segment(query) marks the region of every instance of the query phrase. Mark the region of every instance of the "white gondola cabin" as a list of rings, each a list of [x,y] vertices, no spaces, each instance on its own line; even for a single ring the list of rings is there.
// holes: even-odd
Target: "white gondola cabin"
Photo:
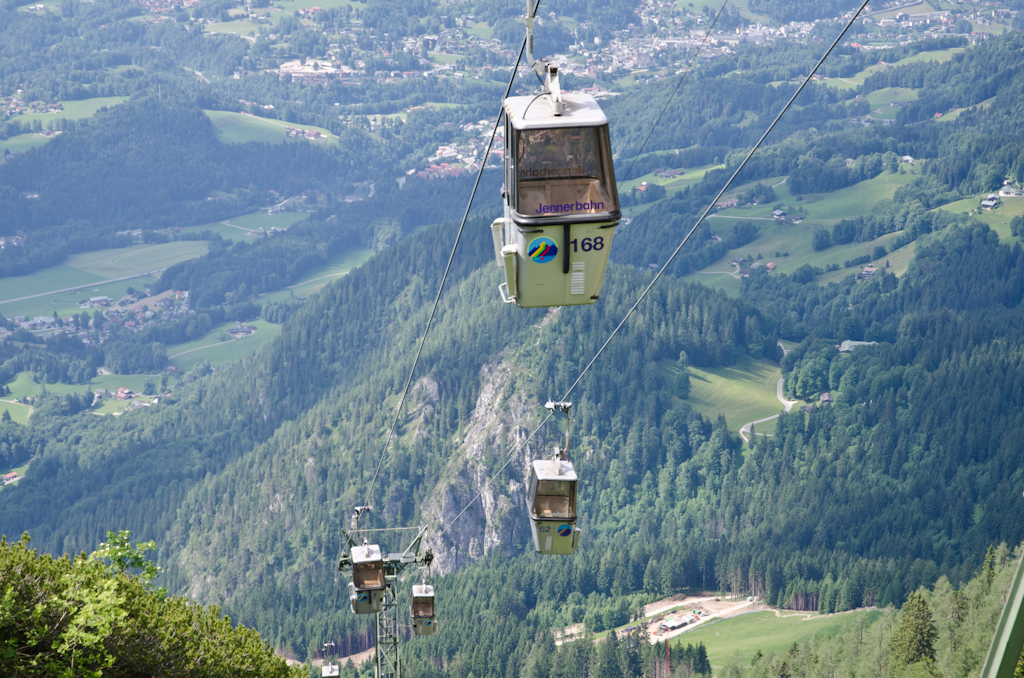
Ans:
[[[607,118],[593,97],[580,93],[559,93],[555,84],[553,95],[508,97],[504,100],[505,136],[504,217],[491,224],[496,256],[506,276],[500,286],[504,301],[523,307],[543,307],[590,304],[599,298],[614,232],[621,215],[614,173]]]
[[[577,476],[570,461],[562,459],[534,461],[532,465],[528,498],[533,539],[537,552],[542,554],[571,555],[579,545],[580,530],[575,527]]]
[[[358,614],[378,613],[381,609],[386,584],[383,566],[383,559],[379,546],[372,544],[356,545],[351,549],[352,580],[349,584],[349,592],[352,611]]]
[[[413,623],[414,633],[421,636],[432,635],[436,632],[435,607],[435,597],[433,585],[413,585],[410,613]]]

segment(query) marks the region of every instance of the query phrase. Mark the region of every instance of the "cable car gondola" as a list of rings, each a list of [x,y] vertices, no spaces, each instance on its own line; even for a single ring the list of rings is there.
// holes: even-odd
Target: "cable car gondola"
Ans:
[[[352,610],[357,614],[368,614],[380,612],[386,585],[381,550],[377,544],[365,544],[352,546],[351,553],[352,579],[348,585]]]
[[[588,304],[598,300],[614,234],[621,215],[615,181],[607,118],[594,98],[584,93],[561,93],[557,66],[532,59],[532,19],[527,20],[530,65],[545,77],[543,93],[535,96],[515,96],[504,99],[505,135],[504,216],[491,224],[497,263],[504,269],[505,280],[498,286],[504,301],[523,307],[545,307]]]
[[[557,450],[553,460],[536,460],[532,462],[527,501],[529,507],[532,533],[536,551],[541,554],[568,555],[573,553],[579,545],[580,531],[575,525],[577,517],[576,501],[577,493],[577,476],[572,464],[567,458],[571,420],[571,402],[548,402],[545,406],[548,410],[565,412],[567,416],[566,437],[566,446]]]
[[[570,461],[563,459],[537,460],[532,463],[529,491],[530,515],[534,543],[537,552],[542,554],[571,555],[579,545],[580,530],[576,526],[576,496],[577,476]]]
[[[414,634],[421,636],[432,635],[436,632],[435,607],[435,597],[433,585],[423,584],[413,586],[412,593],[412,603],[409,611],[413,621]]]

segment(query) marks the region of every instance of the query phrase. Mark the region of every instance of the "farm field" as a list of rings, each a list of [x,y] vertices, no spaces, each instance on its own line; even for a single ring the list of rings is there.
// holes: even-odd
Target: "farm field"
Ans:
[[[223,22],[212,24],[208,24],[203,27],[204,32],[219,34],[229,34],[233,33],[243,37],[252,34],[257,34],[261,25],[253,21],[246,19],[240,19],[227,22]]]
[[[72,255],[65,264],[46,268],[28,275],[0,279],[0,311],[5,317],[51,315],[55,311],[62,317],[81,312],[77,301],[94,296],[108,296],[114,299],[124,296],[128,287],[142,288],[155,282],[158,276],[138,276],[141,271],[153,271],[207,253],[206,241],[186,241],[153,245],[138,245],[127,248],[116,248]],[[126,280],[100,286],[96,283],[126,276],[137,276]],[[33,295],[41,295],[34,298],[15,301],[10,300]],[[47,293],[69,288],[78,289],[52,294]]]
[[[876,177],[823,195],[803,195],[799,201],[792,193],[788,182],[775,186],[776,202],[783,202],[788,210],[803,215],[805,219],[801,226],[814,225],[833,225],[840,220],[870,214],[881,214],[891,203],[892,196],[898,188],[911,182],[917,177],[913,171],[894,174],[883,173]],[[728,217],[743,218],[769,218],[773,206],[764,205],[747,208],[737,207],[720,210],[714,218]],[[731,190],[730,195],[741,193],[749,184]]]
[[[31,406],[10,402],[7,401],[13,396],[4,396],[0,403],[0,413],[7,411],[10,415],[12,422],[23,425],[27,425],[32,411]],[[0,485],[1,490],[3,485]]]
[[[187,343],[168,347],[168,355],[173,356],[168,363],[177,367],[184,373],[189,371],[202,360],[209,360],[211,367],[217,367],[254,354],[263,344],[272,339],[280,332],[281,326],[261,320],[252,320],[245,323],[256,327],[257,331],[253,334],[237,340],[220,341],[219,337],[235,324],[233,322],[217,325],[202,339]]]
[[[998,208],[990,212],[986,211],[974,214],[974,218],[986,224],[999,235],[1000,241],[1004,243],[1013,243],[1016,239],[1012,236],[1009,226],[1010,220],[1016,216],[1024,216],[1024,198],[1003,198]],[[984,196],[980,195],[975,197],[965,199],[937,208],[954,213],[968,213],[977,209],[980,201]]]
[[[129,97],[99,97],[81,100],[65,101],[63,110],[57,113],[37,114],[24,114],[11,119],[28,125],[37,120],[45,126],[47,122],[55,122],[63,118],[71,120],[76,120],[94,115],[100,108],[115,106],[127,100]]]
[[[264,304],[297,299],[303,300],[315,293],[334,280],[366,262],[374,254],[372,250],[361,248],[357,248],[344,251],[338,254],[330,264],[309,270],[304,280],[290,286],[286,289],[270,293],[257,299],[257,303]]]
[[[876,64],[868,67],[854,75],[847,78],[828,78],[824,79],[825,84],[843,89],[847,89],[862,85],[867,77],[889,67],[925,61],[936,61],[943,62],[951,59],[954,54],[962,52],[964,48],[954,48],[946,50],[937,50],[922,52],[887,65],[880,65]],[[878,15],[879,19],[885,15]]]
[[[337,143],[337,137],[325,129],[309,125],[294,124],[237,112],[206,110],[204,111],[213,123],[219,140],[226,143],[244,143],[252,141],[274,143],[283,143],[286,139],[285,130],[290,127],[311,131],[320,131],[326,138],[302,143]]]
[[[279,212],[273,215],[269,215],[265,212],[258,212],[252,214],[235,217],[225,221],[183,228],[183,232],[198,233],[209,231],[218,235],[227,240],[237,241],[241,239],[250,242],[254,239],[250,232],[263,228],[267,230],[273,227],[286,229],[309,216],[303,212]]]
[[[3,155],[4,151],[9,151],[12,153],[23,153],[33,148],[43,146],[54,137],[45,137],[37,133],[28,133],[15,136],[4,140],[0,140],[0,155]]]
[[[804,645],[814,636],[835,635],[844,628],[859,626],[863,622],[867,626],[879,620],[884,613],[877,610],[861,610],[821,616],[813,613],[799,613],[780,610],[778,618],[775,611],[770,610],[739,615],[719,621],[711,621],[675,638],[672,643],[674,647],[704,642],[712,668],[720,671],[734,654],[738,654],[741,662],[748,665],[756,651],[780,653],[787,652],[794,642]]]
[[[665,179],[658,177],[652,172],[629,180],[622,183],[621,193],[640,185],[643,182],[652,183],[665,186],[667,198],[689,186],[699,183],[708,171],[725,166],[712,164],[699,167],[687,168],[683,177]],[[655,203],[646,203],[621,208],[624,215],[631,216],[636,216],[650,209]]]
[[[896,189],[915,179],[910,172],[903,174],[885,174],[820,197],[808,196],[802,202],[794,199],[787,182],[775,187],[777,202],[783,202],[789,210],[797,209],[806,217],[801,224],[783,223],[768,218],[773,206],[758,206],[751,208],[728,208],[709,218],[709,222],[716,231],[724,231],[738,220],[750,219],[759,227],[759,235],[755,240],[730,252],[701,271],[687,276],[692,280],[738,293],[739,281],[729,282],[723,273],[734,270],[730,264],[732,258],[750,256],[763,265],[773,261],[777,264],[776,271],[789,274],[806,263],[823,269],[830,264],[843,265],[845,261],[872,254],[878,244],[887,247],[896,234],[888,234],[869,242],[834,246],[819,252],[814,251],[811,242],[815,226],[830,226],[842,219],[865,214],[880,214],[887,208]],[[857,271],[851,268],[829,274],[837,280]],[[742,185],[729,194],[737,194],[746,189]]]
[[[776,396],[776,385],[782,369],[767,359],[754,360],[747,355],[732,366],[709,369],[689,367],[691,389],[687,402],[701,414],[714,418],[720,413],[726,417],[730,430],[737,431],[745,423],[776,414],[783,409]],[[674,364],[670,369],[676,371]]]
[[[730,273],[734,268],[728,265],[728,261],[724,259],[702,270],[683,277],[687,280],[700,283],[711,288],[723,290],[729,297],[738,298],[741,290],[741,281]],[[729,271],[724,270],[727,266]]]
[[[182,241],[162,244],[135,245],[128,247],[94,251],[72,255],[67,261],[67,265],[106,279],[150,272],[162,269],[185,260],[201,256],[209,250],[205,241]]]
[[[260,228],[269,229],[273,227],[286,229],[298,222],[306,219],[309,215],[304,212],[278,212],[272,215],[263,211],[227,220],[232,224],[246,229],[255,230]]]

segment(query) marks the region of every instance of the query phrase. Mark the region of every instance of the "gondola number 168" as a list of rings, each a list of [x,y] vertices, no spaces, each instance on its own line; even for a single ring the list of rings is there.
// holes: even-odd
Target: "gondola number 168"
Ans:
[[[573,248],[573,252],[577,252],[580,248],[583,252],[588,252],[592,250],[599,250],[603,249],[604,245],[603,237],[598,236],[598,237],[591,238],[587,237],[578,242],[576,238],[569,241]]]

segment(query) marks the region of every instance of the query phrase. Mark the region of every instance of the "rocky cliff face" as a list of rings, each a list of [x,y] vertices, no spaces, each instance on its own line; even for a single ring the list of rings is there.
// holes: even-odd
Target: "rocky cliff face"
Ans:
[[[530,433],[544,416],[537,403],[531,402],[523,392],[514,388],[518,367],[516,360],[505,355],[500,362],[486,364],[480,371],[480,388],[471,419],[463,432],[458,454],[454,455],[423,512],[425,520],[430,527],[425,543],[434,549],[437,572],[442,573],[458,570],[500,548],[510,555],[529,543],[529,523],[526,511],[526,488],[531,460],[543,455],[551,445],[543,430],[524,445]],[[521,445],[523,446],[501,471],[509,455]]]

